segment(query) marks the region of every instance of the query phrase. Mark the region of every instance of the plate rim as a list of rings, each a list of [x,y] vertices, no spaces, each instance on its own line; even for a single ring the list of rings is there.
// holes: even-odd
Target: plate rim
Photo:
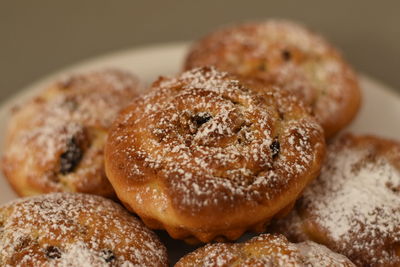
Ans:
[[[23,102],[27,98],[31,97],[45,86],[55,79],[62,77],[68,74],[81,71],[89,68],[91,69],[96,67],[96,64],[108,61],[114,58],[121,58],[125,56],[130,56],[139,55],[143,53],[154,53],[154,51],[181,50],[182,54],[192,42],[182,41],[177,42],[158,43],[147,45],[143,45],[109,52],[85,59],[76,61],[76,63],[70,64],[50,72],[20,88],[19,90],[8,96],[0,102],[0,117],[5,115],[4,127],[6,127],[10,118],[10,108],[16,104]],[[362,88],[364,84],[369,84],[389,97],[395,98],[397,102],[400,101],[400,92],[382,82],[363,73],[358,73],[360,83]],[[171,249],[175,245],[168,246],[169,251],[168,253],[170,261],[174,262],[180,258],[173,256],[175,251]],[[4,188],[0,189],[0,193],[6,190],[12,190],[11,186],[8,188]],[[14,200],[7,200],[7,202],[0,203],[1,206]],[[0,150],[4,145],[4,138],[3,141],[0,145]],[[2,174],[0,174],[0,178],[6,179]],[[165,75],[165,73],[157,73],[157,75]],[[19,199],[20,197],[16,196],[12,199]],[[192,251],[196,248],[191,248],[190,251]],[[121,70],[125,69],[122,65]],[[143,78],[138,75],[140,80]],[[5,181],[8,185],[10,184],[6,181]]]
[[[45,75],[30,82],[23,86],[16,92],[6,97],[0,101],[0,112],[11,103],[15,102],[29,91],[42,85],[54,78],[59,77],[66,73],[72,72],[76,69],[83,68],[93,65],[97,62],[105,61],[108,59],[119,57],[130,54],[135,54],[148,53],[155,50],[182,49],[187,49],[194,41],[170,41],[172,42],[157,43],[153,43],[145,45],[141,45],[120,49],[79,60],[76,62],[56,69]],[[400,99],[400,91],[380,80],[365,73],[355,70],[355,71],[359,78],[360,84],[363,80],[371,83],[384,90],[392,96]],[[159,75],[163,75],[161,72]]]

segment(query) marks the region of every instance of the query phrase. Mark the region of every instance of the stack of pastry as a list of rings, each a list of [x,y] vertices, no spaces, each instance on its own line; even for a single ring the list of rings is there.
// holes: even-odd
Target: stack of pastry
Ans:
[[[154,233],[144,227],[166,230],[171,237],[192,243],[229,242],[206,245],[181,259],[176,266],[355,266],[398,266],[400,262],[400,206],[398,194],[400,189],[400,144],[376,137],[344,135],[334,138],[355,117],[360,105],[361,94],[356,75],[334,47],[320,36],[294,23],[283,21],[269,21],[235,26],[214,32],[193,45],[184,63],[184,71],[176,76],[159,78],[143,94],[139,94],[137,78],[119,71],[105,71],[80,75],[56,84],[31,101],[15,110],[8,132],[6,152],[3,158],[3,170],[12,187],[22,196],[54,192],[72,192],[43,195],[17,201],[0,208],[2,230],[0,250],[0,262],[10,266],[17,263],[29,264],[115,266],[129,265],[163,266],[167,264],[166,251]],[[231,244],[248,231],[256,233],[268,232],[243,243]],[[118,201],[143,221],[138,220],[104,196]]]

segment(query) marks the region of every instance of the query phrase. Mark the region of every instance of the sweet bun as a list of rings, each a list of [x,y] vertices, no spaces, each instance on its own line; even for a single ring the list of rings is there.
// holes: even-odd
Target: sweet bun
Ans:
[[[341,56],[338,51],[320,36],[300,25],[292,22],[280,20],[269,20],[269,21],[249,23],[230,27],[215,31],[194,44],[187,55],[184,68],[189,69],[196,67],[213,65],[219,69],[239,75],[241,79],[250,80],[261,90],[267,85],[275,85],[295,93],[304,101],[321,124],[325,132],[326,137],[331,137],[351,122],[359,109],[361,96],[358,81],[354,72]]]
[[[88,193],[111,197],[116,196],[105,175],[103,150],[108,130],[121,108],[125,106],[137,95],[139,84],[137,78],[128,73],[116,70],[105,70],[75,75],[54,84],[32,99],[14,109],[8,128],[2,165],[4,174],[17,193],[21,196],[26,196],[50,192],[67,191]]]
[[[273,225],[273,230],[283,233],[293,240],[299,241],[306,240],[313,240],[325,245],[333,250],[346,256],[359,266],[400,266],[400,143],[372,136],[356,136],[347,134],[335,141],[329,148],[327,161],[319,178],[308,187],[294,210],[287,218],[277,222]]]
[[[211,68],[200,68],[186,72],[175,78],[162,78],[154,83],[149,93],[135,99],[119,116],[110,131],[105,150],[105,162],[107,175],[119,198],[127,208],[137,213],[150,228],[166,229],[173,238],[184,239],[189,242],[197,240],[208,242],[214,239],[226,239],[235,240],[247,230],[262,231],[269,220],[288,211],[305,186],[318,175],[325,150],[323,131],[295,97],[273,87],[257,95],[230,75]]]
[[[13,201],[0,207],[0,262],[2,266],[168,266],[165,246],[161,244],[156,235],[148,229],[138,220],[117,204],[103,197],[76,193],[53,193]]]
[[[344,256],[335,253],[323,246],[310,241],[296,244],[288,241],[284,236],[263,234],[248,241],[243,243],[221,243],[209,244],[187,255],[178,261],[175,267],[216,266],[222,267],[235,266],[250,267],[279,266],[285,267],[288,266],[342,267],[356,267],[353,263]]]

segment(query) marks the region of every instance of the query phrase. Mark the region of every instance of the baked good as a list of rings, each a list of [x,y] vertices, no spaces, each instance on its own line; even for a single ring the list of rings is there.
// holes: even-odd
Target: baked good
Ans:
[[[400,266],[400,143],[372,136],[358,136],[347,134],[336,141],[329,147],[327,162],[324,166],[320,177],[308,187],[294,210],[286,219],[276,222],[274,230],[283,233],[293,240],[299,241],[306,240],[313,240],[325,245],[335,251],[344,254],[359,266]]]
[[[240,243],[221,243],[209,244],[185,256],[179,260],[175,267],[206,266],[216,266],[223,267],[234,266],[251,267],[278,266],[286,267],[287,266],[296,266],[335,267],[355,266],[352,262],[342,255],[334,253],[325,247],[310,241],[296,244],[288,241],[284,236],[276,235],[263,234],[246,242]]]
[[[197,240],[208,242],[214,239],[226,238],[232,240],[236,239],[248,230],[262,231],[269,219],[287,211],[307,184],[318,175],[325,150],[323,131],[295,97],[273,87],[257,95],[227,73],[219,72],[213,68],[199,68],[184,73],[174,78],[162,78],[154,83],[148,94],[136,98],[119,116],[110,131],[105,150],[106,173],[119,198],[126,207],[139,215],[146,225],[154,229],[166,229],[173,238],[184,239],[189,242]]]
[[[255,22],[229,27],[215,31],[194,44],[188,53],[184,68],[189,69],[196,67],[212,65],[216,66],[218,69],[240,75],[242,79],[253,80],[254,84],[259,84],[257,88],[262,90],[267,85],[273,84],[295,93],[304,101],[321,124],[325,132],[326,137],[331,137],[351,122],[359,109],[361,96],[357,78],[354,72],[341,56],[336,49],[320,36],[310,31],[301,25],[292,22],[281,20],[267,20],[269,21]]]
[[[120,109],[128,104],[138,93],[139,82],[136,77],[128,73],[117,70],[103,70],[74,75],[55,83],[34,98],[13,109],[12,116],[10,120],[5,143],[5,153],[3,157],[2,166],[5,175],[12,186],[20,196],[25,196],[58,191],[69,191],[96,194],[108,197],[116,196],[105,175],[103,150],[108,130]]]
[[[137,219],[131,215],[119,205],[112,201],[99,196],[76,193],[54,193],[20,199],[4,205],[0,206],[0,262],[2,266],[153,266],[168,266],[167,261],[166,249],[160,242],[155,234],[148,229]]]

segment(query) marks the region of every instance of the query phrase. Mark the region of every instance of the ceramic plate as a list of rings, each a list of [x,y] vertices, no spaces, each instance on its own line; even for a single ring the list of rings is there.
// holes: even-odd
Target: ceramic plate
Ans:
[[[176,73],[181,70],[181,66],[185,52],[188,46],[186,43],[176,43],[172,44],[157,45],[144,48],[128,50],[111,54],[80,63],[47,77],[40,81],[35,83],[21,91],[18,95],[4,102],[0,107],[0,140],[2,145],[11,107],[26,100],[54,80],[65,77],[72,73],[97,69],[108,68],[118,68],[125,69],[134,73],[140,77],[142,81],[148,84],[160,75],[168,75]],[[364,133],[373,134],[396,139],[400,139],[400,95],[395,93],[394,90],[387,87],[368,77],[361,75],[360,79],[363,92],[363,106],[354,122],[346,130],[358,133]],[[170,239],[166,234],[160,231],[159,234],[161,238],[167,246],[170,256],[170,261],[172,264],[178,259],[186,253],[194,249],[180,241]],[[0,177],[0,204],[4,203],[17,197],[3,177]],[[2,147],[0,152],[2,155]]]

